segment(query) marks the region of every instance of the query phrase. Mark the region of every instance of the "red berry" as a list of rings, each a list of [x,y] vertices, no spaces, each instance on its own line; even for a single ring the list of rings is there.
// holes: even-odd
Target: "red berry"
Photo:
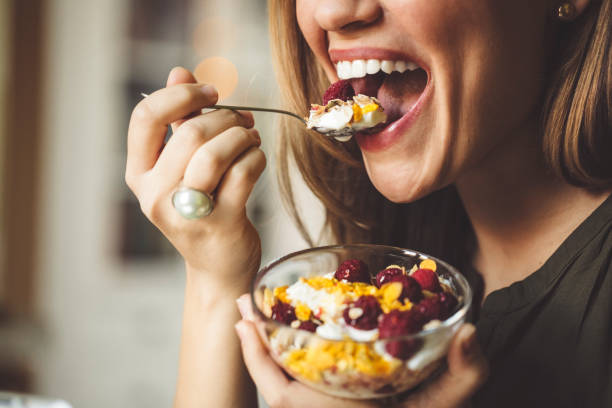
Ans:
[[[442,320],[442,306],[440,300],[438,296],[433,296],[435,297],[426,298],[414,306],[413,310],[417,313],[422,317],[422,322],[425,323],[431,320],[437,319]]]
[[[407,298],[413,303],[418,303],[422,299],[423,295],[421,291],[421,287],[416,280],[411,277],[407,275],[398,275],[392,276],[389,280],[389,282],[398,282],[402,283],[403,289],[398,300],[402,301]]]
[[[452,294],[447,292],[443,292],[438,295],[439,296],[439,300],[441,304],[441,320],[447,319],[449,317],[453,314],[458,304],[456,297]]]
[[[319,326],[317,324],[310,320],[308,321],[302,321],[298,329],[305,330],[312,332],[316,332],[316,328]]]
[[[371,279],[369,274],[367,265],[363,261],[355,259],[345,261],[339,266],[334,275],[337,280],[341,280],[349,282],[359,282],[370,283]]]
[[[396,309],[391,311],[387,314],[383,314],[378,325],[379,333],[379,337],[382,339],[415,333],[421,330],[422,324],[420,316],[411,310],[405,311],[401,311]]]
[[[288,325],[296,319],[295,308],[289,304],[279,301],[272,306],[272,314],[271,316],[273,320],[283,323]]]
[[[385,349],[389,354],[398,359],[407,360],[415,354],[419,350],[422,345],[422,340],[418,338],[414,339],[402,340],[393,340],[386,343]]]
[[[441,292],[442,290],[437,275],[433,270],[427,269],[416,269],[410,276],[416,280],[420,285],[423,290],[427,290],[431,292]]]
[[[343,316],[346,324],[361,330],[370,330],[375,329],[378,325],[378,318],[382,312],[380,305],[376,297],[367,295],[359,297],[353,304],[346,307],[343,313]],[[350,316],[353,313],[359,316]],[[361,310],[361,314],[359,314],[359,310]]]
[[[444,320],[451,316],[458,303],[455,297],[451,293],[442,292],[432,297],[424,299],[412,309],[423,317],[423,324],[433,319]]]
[[[384,284],[390,282],[391,282],[391,278],[397,276],[402,275],[404,274],[403,269],[391,267],[393,268],[388,268],[381,271],[376,275],[376,284],[379,288]]]
[[[346,101],[353,97],[355,94],[354,90],[349,81],[345,80],[340,80],[330,86],[325,92],[323,96],[323,105],[327,105],[330,100],[335,99],[341,99],[342,101]]]

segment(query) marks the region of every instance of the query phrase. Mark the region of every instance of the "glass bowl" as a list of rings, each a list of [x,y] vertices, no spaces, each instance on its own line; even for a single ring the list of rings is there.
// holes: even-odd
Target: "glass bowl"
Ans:
[[[254,280],[252,288],[253,309],[259,333],[274,360],[295,379],[319,391],[338,397],[358,399],[380,398],[398,394],[414,387],[432,374],[443,362],[453,336],[465,320],[471,304],[472,292],[466,280],[455,268],[436,258],[411,250],[379,245],[358,244],[350,245],[319,247],[293,253],[272,262],[260,270]],[[270,291],[275,288],[293,284],[300,279],[333,274],[341,263],[350,259],[359,259],[367,264],[370,276],[374,279],[377,273],[390,265],[404,266],[407,272],[427,258],[435,261],[438,278],[443,287],[454,295],[458,302],[451,315],[444,320],[431,322],[425,325],[421,331],[412,334],[380,339],[355,340],[354,336],[335,339],[289,325],[270,319],[270,310],[264,299],[270,296]],[[400,350],[396,357],[390,354],[390,350]]]

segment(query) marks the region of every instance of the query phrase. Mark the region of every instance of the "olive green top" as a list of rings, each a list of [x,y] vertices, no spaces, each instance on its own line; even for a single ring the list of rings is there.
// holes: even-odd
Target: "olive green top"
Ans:
[[[612,195],[567,238],[542,267],[523,280],[489,294],[475,319],[480,342],[490,364],[490,378],[474,398],[475,407],[612,407]],[[481,282],[476,279],[473,283],[477,293],[482,291]]]

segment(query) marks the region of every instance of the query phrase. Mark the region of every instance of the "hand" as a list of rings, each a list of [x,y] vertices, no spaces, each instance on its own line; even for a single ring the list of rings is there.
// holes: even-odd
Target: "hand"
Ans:
[[[251,113],[217,110],[202,114],[200,109],[214,105],[219,97],[213,87],[197,83],[192,74],[183,68],[175,68],[170,73],[166,88],[156,91],[141,101],[134,109],[129,125],[126,182],[138,198],[143,212],[156,227],[160,229],[185,259],[189,270],[203,271],[228,287],[247,287],[252,274],[258,269],[261,255],[259,236],[246,216],[245,205],[255,183],[265,167],[265,156],[259,147],[261,142]],[[215,207],[211,214],[199,220],[186,220],[172,207],[171,195],[181,185],[214,195]],[[167,128],[171,123],[173,134],[167,144],[163,143]]]
[[[271,408],[308,408],[312,407],[323,408],[380,408],[380,402],[351,400],[329,396],[316,391],[296,381],[290,380],[270,356],[256,329],[249,295],[243,295],[237,301],[243,319],[235,325],[240,340],[245,364],[259,391]],[[460,329],[451,342],[447,358],[448,370],[418,392],[414,393],[395,406],[405,408],[449,408],[463,406],[486,379],[488,374],[488,366],[476,339],[474,326],[466,323]]]

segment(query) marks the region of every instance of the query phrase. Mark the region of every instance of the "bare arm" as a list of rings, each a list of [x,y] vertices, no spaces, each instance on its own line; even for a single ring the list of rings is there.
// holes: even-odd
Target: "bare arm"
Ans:
[[[229,288],[215,287],[215,282],[208,282],[195,271],[188,271],[188,277],[186,286],[179,370],[175,407],[257,407],[255,388],[246,371],[241,355],[239,341],[234,330],[234,323],[240,320],[235,300],[247,288]]]
[[[254,185],[265,167],[265,156],[259,148],[260,139],[251,114],[223,110],[212,111],[202,114],[200,110],[217,102],[217,92],[197,83],[186,69],[176,68],[170,74],[167,87],[155,92],[140,102],[133,112],[128,133],[128,153],[126,171],[126,182],[138,198],[144,214],[170,240],[186,261],[187,273],[180,358],[175,408],[227,407],[249,407],[257,404],[254,388],[245,371],[234,327],[238,314],[235,299],[246,291],[259,265],[261,254],[260,240],[257,232],[247,217],[245,206]],[[201,219],[186,220],[171,205],[171,196],[181,185],[214,195],[215,207],[211,214]],[[163,142],[168,124],[172,124],[173,134],[165,146]]]

